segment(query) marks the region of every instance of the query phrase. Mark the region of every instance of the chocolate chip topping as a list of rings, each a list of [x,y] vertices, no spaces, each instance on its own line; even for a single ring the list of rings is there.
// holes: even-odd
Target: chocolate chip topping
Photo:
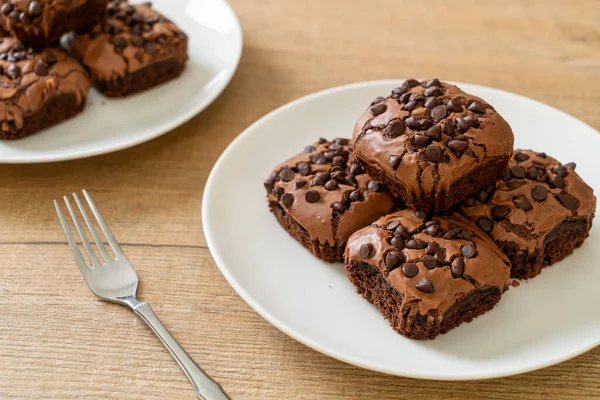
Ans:
[[[426,278],[425,278],[419,282],[415,285],[418,290],[425,293],[433,293],[435,292],[435,288],[433,282]]]
[[[308,190],[305,194],[305,200],[309,203],[317,203],[320,199],[321,197],[319,193],[315,190]]]
[[[407,263],[402,266],[402,268],[403,274],[408,278],[412,278],[418,275],[419,271],[417,265],[413,263]]]
[[[375,116],[376,116],[384,113],[387,109],[387,105],[383,104],[378,104],[376,105],[371,107],[371,111],[374,117]]]
[[[283,207],[289,208],[293,205],[294,201],[294,196],[290,193],[284,193],[281,197],[281,203],[285,206]]]
[[[370,257],[373,252],[373,245],[369,243],[367,244],[363,244],[360,248],[360,256],[362,259],[366,259]]]

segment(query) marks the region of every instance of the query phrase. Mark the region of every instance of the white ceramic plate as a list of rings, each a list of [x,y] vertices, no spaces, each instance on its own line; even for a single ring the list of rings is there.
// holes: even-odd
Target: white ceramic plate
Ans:
[[[124,149],[147,141],[167,132],[184,123],[209,105],[225,88],[236,70],[242,51],[242,32],[236,15],[225,0],[153,0],[153,7],[164,14],[184,30],[189,36],[189,60],[187,68],[179,78],[145,92],[122,99],[107,99],[94,89],[90,93],[85,110],[78,116],[54,127],[18,141],[0,142],[0,163],[34,163],[67,160],[97,155]]]
[[[209,178],[204,195],[203,216],[205,235],[215,261],[230,284],[249,305],[273,325],[297,340],[327,355],[358,366],[391,374],[419,378],[450,380],[484,379],[522,373],[554,364],[575,356],[600,344],[600,264],[600,224],[596,224],[583,247],[563,261],[547,269],[539,276],[508,291],[496,308],[470,323],[464,324],[432,341],[416,341],[404,338],[391,329],[378,310],[359,296],[347,278],[342,264],[330,265],[314,257],[283,230],[268,210],[263,182],[277,163],[295,154],[319,137],[351,136],[354,121],[375,97],[387,93],[401,81],[390,80],[360,83],[326,90],[297,100],[265,116],[250,127],[228,147],[216,164]],[[486,87],[459,83],[462,89],[487,100],[508,120],[515,132],[516,146],[544,151],[564,162],[577,161],[577,172],[596,190],[600,189],[600,156],[600,136],[597,131],[565,113],[525,97]]]

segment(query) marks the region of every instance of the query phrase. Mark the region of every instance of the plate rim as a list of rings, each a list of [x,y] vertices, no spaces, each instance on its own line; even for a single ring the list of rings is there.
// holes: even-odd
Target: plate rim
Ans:
[[[214,185],[217,180],[218,171],[229,155],[241,142],[266,121],[289,109],[319,97],[338,92],[374,85],[397,85],[408,78],[399,79],[383,79],[355,82],[331,87],[302,96],[272,110],[251,124],[232,140],[216,161],[211,170],[205,186],[202,201],[202,225],[208,248],[217,267],[226,280],[235,291],[256,313],[281,332],[316,351],[342,362],[366,369],[391,375],[417,379],[447,381],[468,381],[508,377],[538,370],[560,363],[578,356],[600,345],[600,335],[595,341],[575,351],[547,359],[540,363],[531,363],[525,364],[518,368],[506,368],[502,371],[495,371],[479,373],[461,373],[447,374],[425,373],[414,373],[407,369],[391,369],[383,365],[352,357],[328,348],[307,337],[272,315],[257,302],[237,281],[226,267],[220,254],[216,249],[215,241],[208,221],[210,220],[207,204],[210,204]],[[586,127],[600,135],[600,132],[585,122],[559,109],[535,99],[513,92],[472,83],[456,81],[447,81],[452,84],[473,86],[499,94],[515,96],[519,98],[550,109],[558,114]]]
[[[238,69],[240,63],[244,45],[243,30],[237,14],[227,0],[219,0],[228,10],[231,14],[233,18],[233,31],[238,40],[238,45],[236,49],[236,57],[231,69],[224,77],[220,84],[214,92],[187,112],[165,124],[151,134],[131,139],[131,140],[86,151],[76,151],[64,152],[60,154],[44,155],[22,156],[18,158],[4,158],[0,155],[0,165],[4,164],[8,165],[13,164],[36,164],[60,162],[89,158],[102,155],[116,152],[140,145],[150,141],[168,133],[187,122],[203,111],[215,101],[220,96],[230,83]]]

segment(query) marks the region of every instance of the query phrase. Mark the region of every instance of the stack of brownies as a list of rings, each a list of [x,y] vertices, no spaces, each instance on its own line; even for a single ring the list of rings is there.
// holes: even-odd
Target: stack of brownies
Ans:
[[[431,339],[493,308],[507,289],[511,278],[531,278],[540,273],[542,268],[561,260],[582,244],[590,231],[597,201],[592,190],[576,173],[574,163],[562,164],[546,154],[529,150],[513,150],[514,137],[510,127],[489,103],[437,79],[422,82],[410,78],[385,97],[377,97],[356,123],[353,139],[321,139],[294,157],[278,165],[265,182],[270,208],[285,229],[316,256],[330,262],[344,261],[349,278],[361,295],[378,308],[396,331],[412,339]]]
[[[151,8],[151,4],[131,5],[124,0],[0,0],[0,27],[4,33],[0,40],[0,138],[5,140],[21,138],[73,117],[83,110],[91,84],[107,96],[120,97],[145,90],[180,75],[187,61],[187,35],[162,15]],[[61,48],[60,39],[67,38]]]

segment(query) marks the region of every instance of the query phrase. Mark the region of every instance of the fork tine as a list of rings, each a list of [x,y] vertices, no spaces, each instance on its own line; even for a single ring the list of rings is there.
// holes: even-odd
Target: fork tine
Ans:
[[[78,234],[91,262],[92,262],[93,267],[99,266],[101,264],[93,250],[85,232],[82,227],[68,197],[66,196],[62,196],[75,226]]]
[[[96,218],[97,221],[108,242],[117,256],[117,258],[122,257],[126,257],[121,247],[112,233],[94,202],[91,197],[86,190],[83,190],[84,197],[85,197],[92,212]]]
[[[65,235],[74,257],[84,278],[87,280],[90,275],[91,275],[91,271],[81,253],[74,239],[63,214],[57,201],[54,199],[54,204],[62,227]]]
[[[86,211],[77,194],[73,192],[73,196],[83,217],[88,228],[94,240],[96,245],[105,261],[106,262],[113,259],[112,258],[106,249],[103,242],[99,236],[88,215]]]

